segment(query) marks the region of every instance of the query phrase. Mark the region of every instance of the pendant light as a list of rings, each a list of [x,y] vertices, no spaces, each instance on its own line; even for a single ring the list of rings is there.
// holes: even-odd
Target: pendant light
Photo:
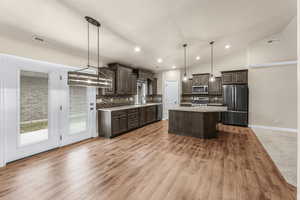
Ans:
[[[209,80],[210,82],[214,82],[215,81],[215,77],[213,73],[213,49],[214,41],[212,41],[209,43],[211,47],[211,71]]]
[[[96,20],[86,15],[85,19],[87,22],[87,31],[88,35],[87,42],[87,46],[88,50],[87,55],[88,60],[87,63],[87,67],[84,68],[79,70],[68,72],[68,85],[83,86],[93,86],[99,88],[111,88],[112,86],[112,79],[110,78],[106,78],[104,74],[100,72],[100,59],[99,42],[100,28],[101,24]],[[97,65],[96,67],[91,65],[90,64],[90,24],[96,26],[97,28]],[[98,72],[98,74],[94,74],[82,72],[82,71],[90,69],[90,67],[92,67],[97,68]]]
[[[186,66],[187,68],[186,63],[186,52],[187,44],[183,44],[184,52],[184,74],[183,81],[186,82],[188,80]]]

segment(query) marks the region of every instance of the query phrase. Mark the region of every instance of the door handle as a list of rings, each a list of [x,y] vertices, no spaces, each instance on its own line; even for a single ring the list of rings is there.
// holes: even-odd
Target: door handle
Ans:
[[[91,111],[93,111],[95,109],[91,107],[90,110]]]

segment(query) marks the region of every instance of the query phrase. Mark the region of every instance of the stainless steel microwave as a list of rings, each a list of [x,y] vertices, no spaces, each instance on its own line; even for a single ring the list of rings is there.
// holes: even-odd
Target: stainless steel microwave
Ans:
[[[195,94],[208,94],[208,85],[203,85],[199,86],[192,86],[192,93]]]

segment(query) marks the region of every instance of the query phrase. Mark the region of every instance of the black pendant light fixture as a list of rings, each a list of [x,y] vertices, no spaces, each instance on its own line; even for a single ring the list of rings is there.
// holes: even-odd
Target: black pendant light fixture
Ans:
[[[87,55],[88,60],[87,63],[87,67],[84,68],[79,70],[73,71],[68,72],[68,85],[85,86],[93,86],[99,88],[111,88],[112,86],[112,79],[106,78],[104,74],[100,72],[100,61],[99,40],[100,28],[101,24],[98,21],[92,18],[93,17],[86,16],[85,19],[87,22],[87,34],[88,32],[87,45],[88,50]],[[90,24],[97,27],[97,67],[90,65]],[[97,68],[98,72],[98,74],[94,74],[83,72],[82,71],[90,69],[92,67]]]
[[[183,44],[184,52],[184,72],[183,81],[187,81],[188,80],[187,73],[186,58],[186,52],[187,44]]]
[[[214,51],[213,47],[215,42],[213,41],[212,41],[209,43],[211,47],[211,71],[209,80],[210,82],[214,82],[215,81],[215,77],[213,71],[213,49]]]

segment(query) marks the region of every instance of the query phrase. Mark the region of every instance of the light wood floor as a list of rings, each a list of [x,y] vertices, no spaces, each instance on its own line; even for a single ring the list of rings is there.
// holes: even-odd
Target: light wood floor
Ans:
[[[284,200],[295,199],[295,189],[287,184],[251,130],[246,128],[233,128],[231,133],[221,132],[218,139],[206,140],[174,135],[167,133],[167,122],[163,121],[141,128],[130,133],[114,139],[95,139],[44,153],[9,164],[4,168],[0,169],[0,199],[41,200],[47,199],[52,200],[88,200],[92,199],[115,200],[133,199],[138,200],[222,200],[270,200]]]

